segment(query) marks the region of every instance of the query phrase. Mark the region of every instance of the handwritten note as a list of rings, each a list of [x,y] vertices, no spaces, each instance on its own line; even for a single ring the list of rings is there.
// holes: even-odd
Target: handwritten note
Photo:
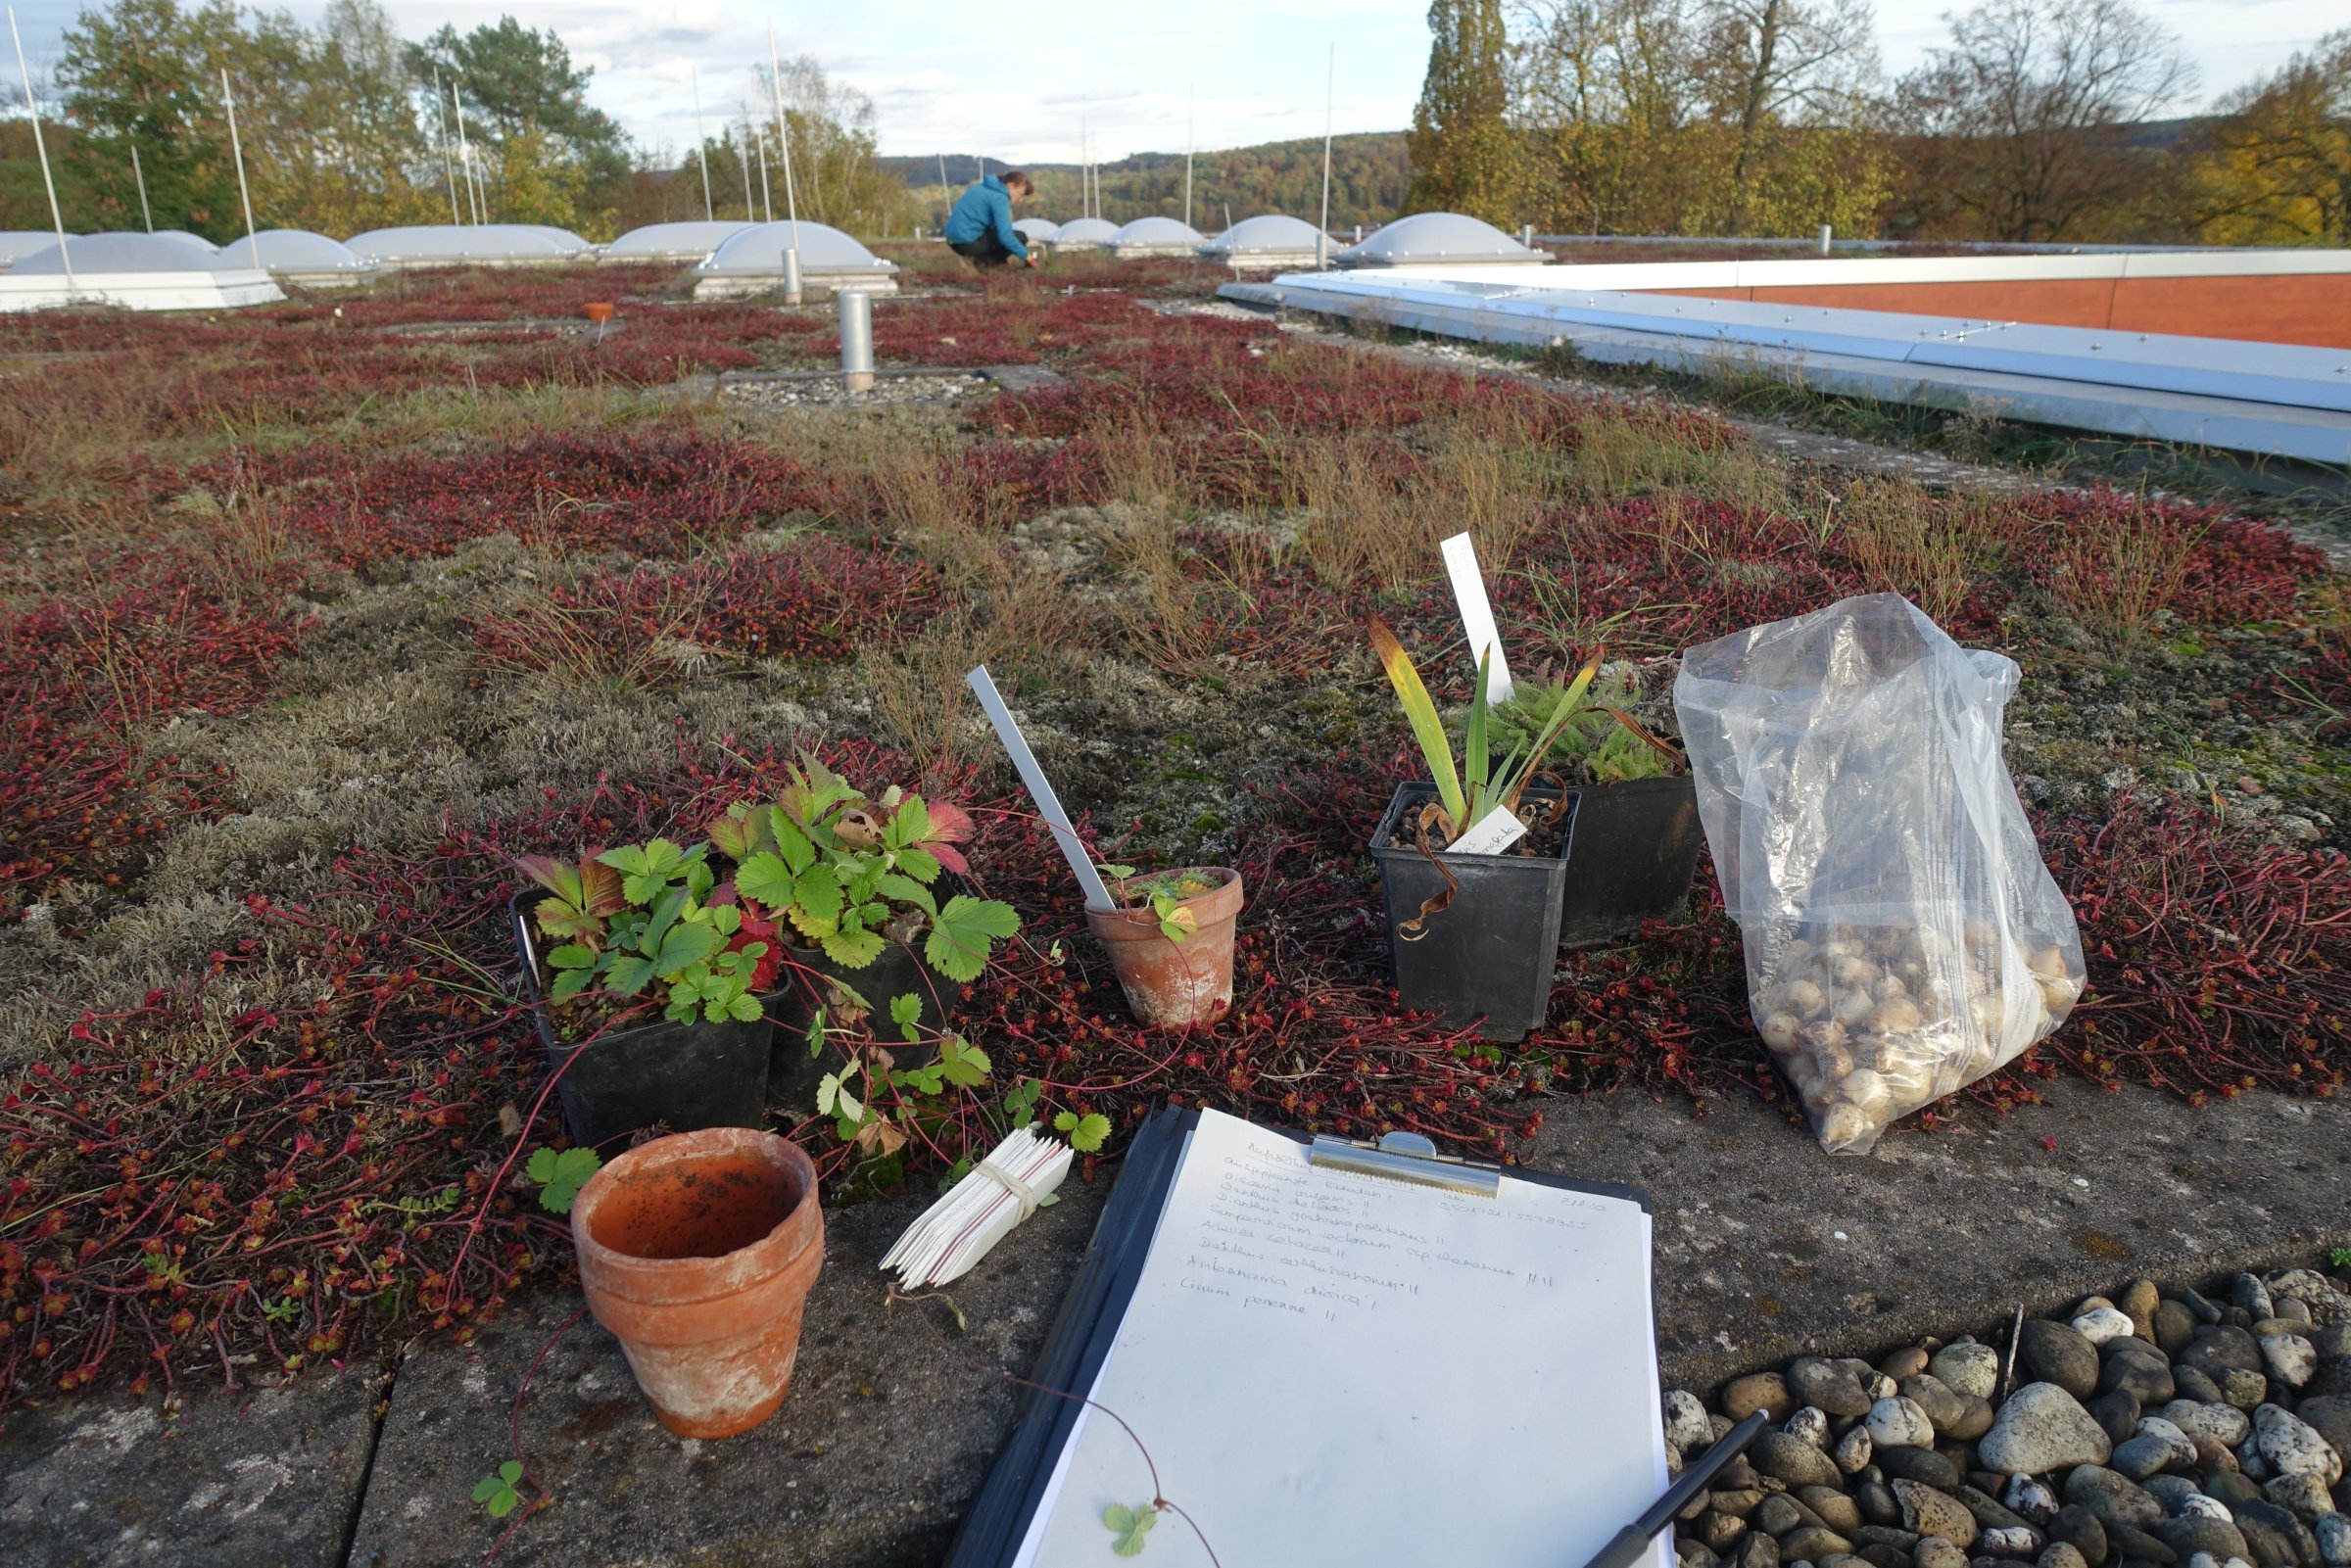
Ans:
[[[1483,1568],[1573,1568],[1634,1518],[1666,1485],[1654,1335],[1648,1216],[1633,1203],[1507,1178],[1492,1200],[1309,1165],[1302,1144],[1209,1111],[1193,1133],[1122,1330],[1091,1396],[1126,1421],[1148,1448],[1166,1496],[1192,1514],[1225,1567],[1477,1563]],[[1049,1568],[1114,1564],[1103,1509],[1151,1501],[1151,1470],[1119,1424],[1085,1410],[1016,1562]],[[1155,1525],[1148,1551],[1161,1568],[1191,1568],[1210,1559],[1178,1517]],[[1646,1561],[1670,1568],[1662,1544]]]

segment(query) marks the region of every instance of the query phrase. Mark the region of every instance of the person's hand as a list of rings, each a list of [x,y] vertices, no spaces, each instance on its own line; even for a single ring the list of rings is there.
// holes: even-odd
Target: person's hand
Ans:
[[[1036,269],[1039,264],[1037,258],[1032,252],[1024,258],[1026,265],[1031,269]]]

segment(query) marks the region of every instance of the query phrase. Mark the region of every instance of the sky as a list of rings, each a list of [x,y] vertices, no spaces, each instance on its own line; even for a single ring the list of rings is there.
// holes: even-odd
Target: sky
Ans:
[[[1427,56],[1425,0],[1188,0],[1144,7],[1059,0],[999,4],[937,0],[760,5],[744,0],[510,0],[506,5],[459,6],[445,0],[387,0],[387,9],[408,36],[423,36],[447,21],[463,30],[510,12],[527,25],[555,28],[578,61],[595,68],[590,97],[647,144],[691,147],[695,134],[693,84],[697,65],[705,122],[713,128],[753,89],[751,67],[765,62],[770,22],[783,54],[806,53],[874,99],[885,154],[980,153],[1011,161],[1074,162],[1084,130],[1103,162],[1143,151],[1182,152],[1188,136],[1202,150],[1321,134],[1326,71],[1337,46],[1331,121],[1338,132],[1391,130],[1408,125]],[[2177,35],[2200,72],[2200,90],[2172,107],[2181,114],[2279,64],[2347,19],[2342,0],[2140,0],[2141,7]],[[1880,53],[1890,74],[1917,66],[1944,35],[1940,5],[1880,0]],[[36,71],[53,59],[80,0],[16,0],[17,16]],[[314,20],[323,0],[282,0],[300,19]]]

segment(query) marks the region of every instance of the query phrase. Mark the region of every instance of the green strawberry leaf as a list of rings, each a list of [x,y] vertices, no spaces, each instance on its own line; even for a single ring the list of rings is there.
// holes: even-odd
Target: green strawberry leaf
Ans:
[[[829,924],[837,920],[843,906],[843,889],[838,872],[830,866],[813,865],[796,876],[791,902],[816,922]]]
[[[890,1004],[890,1016],[906,1040],[913,1041],[919,1038],[918,1025],[922,1011],[922,998],[913,992],[892,997]]]
[[[1104,1511],[1104,1523],[1116,1536],[1112,1548],[1115,1555],[1126,1557],[1138,1556],[1144,1548],[1146,1536],[1156,1523],[1159,1511],[1155,1503],[1132,1509],[1114,1504]]]
[[[568,970],[558,974],[550,990],[550,999],[555,1001],[567,1000],[585,990],[595,975],[592,970]]]
[[[1069,1137],[1073,1150],[1081,1153],[1095,1153],[1102,1149],[1113,1127],[1106,1117],[1097,1113],[1080,1117],[1071,1111],[1056,1114],[1054,1127]]]
[[[895,852],[894,859],[898,869],[919,881],[928,884],[936,880],[941,869],[938,860],[927,850],[911,845]]]
[[[783,862],[795,876],[815,863],[816,850],[807,833],[792,816],[780,806],[770,809],[770,831]]]
[[[949,1035],[941,1039],[939,1065],[945,1080],[960,1087],[971,1088],[984,1082],[991,1069],[991,1063],[984,1053],[958,1036]]]
[[[756,996],[745,992],[737,995],[728,1006],[728,1014],[738,1022],[750,1022],[759,1019],[762,1014],[761,1003]]]
[[[605,974],[605,987],[621,995],[638,995],[654,976],[655,967],[651,959],[629,955],[615,957]]]
[[[837,963],[852,969],[862,969],[879,957],[887,945],[885,938],[877,932],[859,930],[829,933],[821,937],[821,946],[826,955]]]
[[[939,910],[924,945],[927,959],[935,970],[963,983],[977,979],[990,957],[992,940],[1010,939],[1019,929],[1019,919],[1009,904],[957,893]]]
[[[770,909],[780,909],[793,902],[794,875],[778,855],[762,850],[740,864],[736,878],[736,885],[740,893]]]
[[[559,1151],[543,1146],[534,1150],[526,1168],[529,1178],[541,1184],[540,1200],[542,1207],[552,1212],[568,1213],[579,1190],[601,1165],[600,1156],[592,1148],[575,1148]]]
[[[875,893],[902,904],[911,904],[936,919],[937,911],[936,901],[930,889],[907,876],[888,872],[878,879],[874,889]]]

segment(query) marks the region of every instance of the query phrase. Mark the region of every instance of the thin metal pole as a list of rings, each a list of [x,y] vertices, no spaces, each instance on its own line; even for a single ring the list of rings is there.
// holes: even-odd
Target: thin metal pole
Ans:
[[[457,200],[455,165],[450,152],[449,118],[442,102],[437,63],[433,71],[436,129],[436,138],[443,159],[454,226],[462,222]]]
[[[942,192],[942,211],[947,217],[951,217],[953,209],[953,196],[944,164],[943,151],[937,154]],[[942,216],[942,237],[945,219]]]
[[[1196,91],[1187,87],[1187,146],[1184,184],[1184,222],[1187,228],[1192,225],[1193,158],[1194,154]]]
[[[714,220],[714,213],[706,155],[706,145],[703,130],[698,89],[698,62],[691,67],[694,112],[696,130],[696,148],[705,202],[705,220]]]
[[[154,233],[150,205],[143,179],[143,171],[135,137],[130,141],[130,154],[134,171],[134,178],[141,204],[143,219],[147,233]]]
[[[232,155],[238,171],[241,203],[248,229],[249,258],[256,268],[261,267],[258,245],[245,168],[242,162],[241,145],[235,114],[233,96],[227,71],[223,67],[220,71],[220,79],[232,142]]]
[[[744,120],[746,136],[744,145],[741,148],[739,160],[743,176],[745,207],[746,222],[758,222],[758,215],[753,201],[751,182],[751,155],[749,145],[749,115],[745,101]]]
[[[1081,115],[1081,127],[1080,153],[1080,170],[1081,186],[1081,219],[1090,219],[1093,215],[1091,205],[1091,180],[1090,160],[1091,146],[1090,129],[1087,118]]]
[[[770,223],[774,222],[772,205],[772,187],[769,175],[769,167],[765,156],[765,138],[763,129],[748,125],[748,117],[746,111],[746,126],[749,130],[758,161],[763,221]]]
[[[72,302],[75,289],[69,246],[42,133],[41,123],[33,94],[28,70],[12,5],[7,8],[12,39],[19,62],[21,76],[55,230],[58,236],[61,261],[66,279],[68,303]]]
[[[796,251],[798,238],[793,176],[788,124],[785,113],[774,24],[771,20],[768,27],[771,59],[771,81],[787,193],[788,218],[791,223],[791,248]]]
[[[471,210],[473,223],[479,226],[484,220],[484,209],[478,176],[474,165],[466,130],[457,82],[452,81],[451,94],[458,136],[460,164],[465,172],[469,205]]]
[[[1333,106],[1335,102],[1335,40],[1330,44],[1326,81],[1326,119],[1321,190],[1320,221],[1318,226],[1318,270],[1327,265]]]

